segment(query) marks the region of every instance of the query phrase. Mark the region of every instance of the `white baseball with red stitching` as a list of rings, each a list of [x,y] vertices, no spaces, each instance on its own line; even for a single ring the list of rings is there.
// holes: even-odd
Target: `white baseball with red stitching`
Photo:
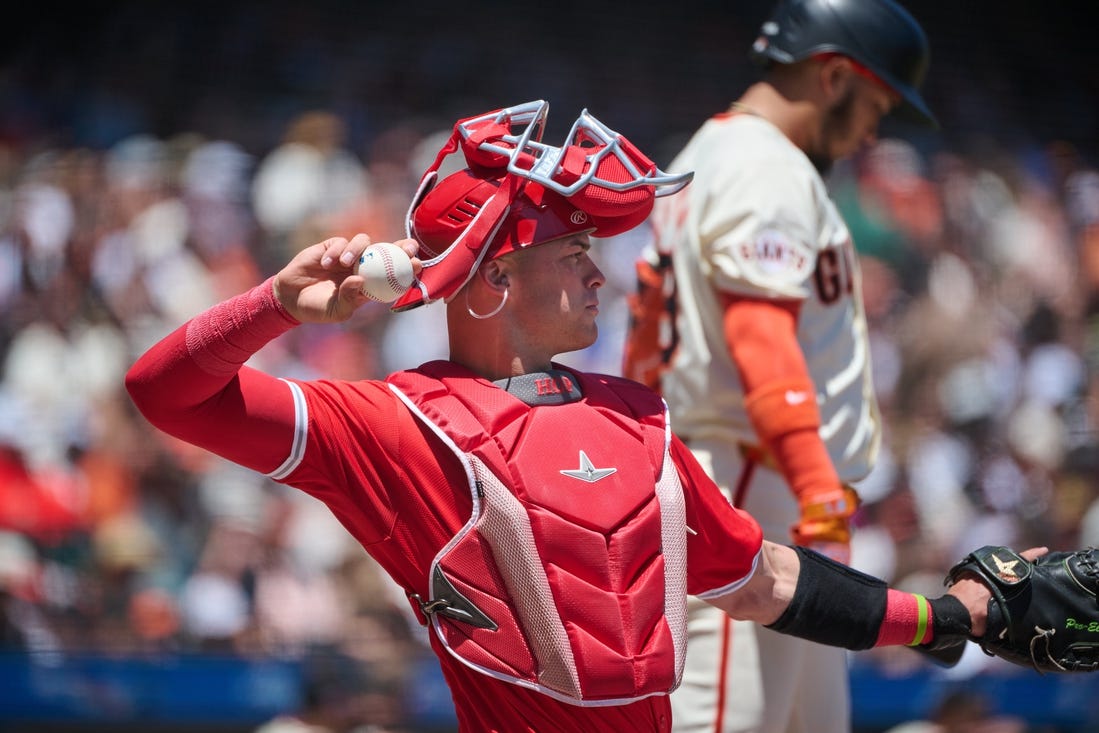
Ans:
[[[362,292],[373,300],[386,303],[394,301],[410,288],[414,280],[412,261],[401,247],[390,243],[374,243],[367,247],[359,258],[358,274],[364,278]]]

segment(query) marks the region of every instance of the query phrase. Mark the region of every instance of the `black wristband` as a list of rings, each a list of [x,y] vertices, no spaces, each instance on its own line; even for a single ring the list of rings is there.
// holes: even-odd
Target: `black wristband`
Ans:
[[[809,549],[799,546],[793,548],[800,558],[800,569],[795,593],[788,607],[778,619],[766,627],[780,632],[819,643],[854,650],[861,650],[873,647],[877,639],[886,608],[888,587],[884,581],[841,564]]]
[[[937,598],[928,600],[932,613],[934,640],[940,640],[944,637],[970,636],[972,629],[972,621],[970,613],[964,604],[955,596],[947,594]]]

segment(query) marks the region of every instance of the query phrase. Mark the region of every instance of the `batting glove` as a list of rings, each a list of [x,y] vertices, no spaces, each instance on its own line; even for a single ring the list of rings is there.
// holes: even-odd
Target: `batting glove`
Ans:
[[[807,547],[845,564],[849,564],[851,557],[850,543],[851,539],[850,518],[858,508],[860,499],[854,489],[844,485],[829,489],[806,492],[799,496],[800,520],[790,528],[794,544]]]

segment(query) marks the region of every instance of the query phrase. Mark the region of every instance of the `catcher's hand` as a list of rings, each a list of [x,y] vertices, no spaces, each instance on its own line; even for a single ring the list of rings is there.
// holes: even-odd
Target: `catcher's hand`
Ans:
[[[949,571],[947,582],[953,586],[965,573],[973,573],[990,587],[986,633],[974,639],[986,653],[1023,666],[1032,666],[1040,672],[1079,672],[1099,669],[1099,604],[1096,599],[1099,588],[1099,550],[1091,548],[1074,552],[1051,552],[1029,561],[1008,547],[986,546],[971,553]]]

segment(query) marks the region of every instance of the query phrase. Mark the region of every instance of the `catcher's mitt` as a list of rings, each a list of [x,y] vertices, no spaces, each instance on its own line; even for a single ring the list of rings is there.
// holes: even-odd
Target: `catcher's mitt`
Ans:
[[[983,637],[974,639],[986,653],[1023,666],[1032,666],[1040,672],[1083,672],[1099,669],[1099,603],[1096,598],[1099,587],[1099,550],[1091,548],[1074,552],[1051,552],[1030,562],[1007,547],[986,546],[971,553],[949,571],[947,582],[953,585],[963,573],[975,573],[991,588],[986,632]]]

